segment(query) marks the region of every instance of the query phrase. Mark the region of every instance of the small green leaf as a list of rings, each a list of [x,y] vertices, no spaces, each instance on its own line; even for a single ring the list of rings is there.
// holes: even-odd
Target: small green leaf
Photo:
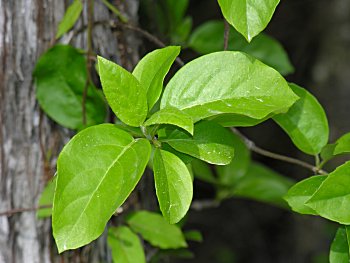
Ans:
[[[182,110],[191,116],[195,122],[202,119],[226,113],[232,113],[246,116],[257,119],[262,119],[270,114],[285,112],[298,98],[289,87],[287,83],[279,73],[255,59],[244,53],[231,51],[224,51],[203,56],[192,61],[181,68],[169,82],[164,92],[161,102],[161,109],[171,106]]]
[[[194,135],[192,137],[186,133],[179,130],[172,130],[165,139],[159,139],[166,142],[176,150],[192,156],[212,164],[223,165],[230,163],[234,155],[233,140],[232,133],[216,123],[208,121],[201,121],[194,126]]]
[[[280,1],[278,0],[218,0],[222,12],[226,20],[239,32],[246,38],[249,43],[256,35],[263,31],[270,21],[276,8]]]
[[[348,263],[350,259],[349,254],[349,242],[347,236],[346,230],[344,226],[340,227],[338,230],[331,246],[329,258],[330,263]]]
[[[288,190],[293,184],[292,180],[279,174],[264,166],[256,163],[252,163],[249,167],[247,173],[237,182],[235,186],[232,190],[232,196],[244,197],[255,200],[272,204],[283,207],[287,206],[283,198],[286,194]]]
[[[60,21],[56,35],[56,39],[60,38],[60,37],[71,29],[79,18],[83,8],[83,4],[82,4],[81,0],[74,0],[74,2],[68,7],[64,16],[62,20]]]
[[[57,165],[58,175],[53,210],[53,232],[59,252],[80,247],[97,238],[103,231],[107,222],[119,206],[125,201],[140,179],[150,157],[151,147],[149,142],[144,139],[134,140],[127,132],[120,130],[111,124],[103,124],[88,128],[75,135],[71,141],[66,145],[60,154]]]
[[[306,205],[313,209],[319,215],[330,220],[338,222],[342,224],[350,224],[350,208],[349,210],[350,202],[350,162],[348,162],[336,168],[336,170],[329,174],[327,178],[313,195],[307,202]]]
[[[74,48],[68,45],[56,45],[41,56],[37,63],[33,74],[35,79],[36,91],[36,96],[40,105],[47,115],[62,126],[73,129],[80,129],[84,126],[83,121],[82,107],[84,90],[87,82],[86,63],[86,59],[80,50]],[[88,126],[103,123],[106,115],[106,105],[102,95],[91,84],[88,88],[85,104],[86,112],[86,125]]]
[[[201,233],[202,232],[200,232],[196,230],[189,230],[191,231],[186,231],[184,234],[184,235],[186,239],[187,240],[192,241],[201,242],[203,241],[203,237]]]
[[[114,263],[146,263],[145,255],[144,252],[143,247],[138,236],[134,233],[126,226],[121,226],[119,227],[113,227],[109,228],[108,233],[108,244],[112,251],[112,257]]]
[[[249,43],[247,42],[245,38],[241,35],[232,27],[230,31],[228,46],[228,50],[242,51],[255,57],[278,71],[283,75],[287,75],[293,72],[294,69],[289,59],[288,55],[279,42],[273,38],[263,33],[260,34]],[[220,20],[212,20],[200,25],[192,34],[188,46],[200,54],[206,54],[223,50],[224,44],[224,22]]]
[[[189,132],[189,133],[193,135],[193,127],[194,127],[192,118],[182,111],[172,107],[168,107],[160,110],[153,114],[144,124],[145,126],[149,126],[159,124],[169,124],[177,126]]]
[[[159,98],[162,92],[163,88],[163,81],[171,66],[180,52],[181,48],[177,46],[170,46],[160,49],[158,49],[150,53],[143,57],[134,69],[133,74],[139,81],[142,87],[145,91],[147,95],[148,108],[150,111]]]
[[[116,116],[127,125],[137,127],[143,123],[147,115],[148,110],[146,94],[146,90],[141,85],[137,79],[128,71],[116,64],[101,57],[98,57],[98,61],[100,77],[104,93],[108,102]]]
[[[317,215],[317,214],[314,210],[307,206],[305,204],[317,190],[325,179],[328,176],[318,175],[317,176],[313,176],[299,182],[290,188],[287,194],[284,198],[288,203],[292,210],[298,213],[302,214]]]
[[[322,149],[321,156],[324,162],[328,161],[329,160],[335,156],[343,154],[347,154],[350,153],[350,133],[347,133],[342,136],[333,144],[329,144],[327,145]]]
[[[153,160],[153,166],[156,190],[156,192],[161,210],[163,215],[171,225],[172,224],[179,222],[186,214],[190,206],[192,200],[193,194],[192,178],[185,164],[175,155],[169,152],[158,149],[156,149]]]
[[[302,151],[308,154],[314,155],[320,153],[322,148],[327,144],[329,135],[329,129],[326,115],[323,109],[314,96],[304,89],[294,84],[289,84],[292,89],[300,98],[289,110],[287,113],[274,116],[273,118],[277,123],[289,136],[297,147]]]
[[[40,198],[38,203],[39,207],[44,206],[52,206],[54,197],[55,190],[56,186],[57,176],[55,176],[52,180],[48,182],[48,183],[41,194]],[[46,208],[40,208],[37,212],[37,217],[39,218],[43,218],[50,217],[52,214],[52,208],[50,207]]]
[[[146,240],[154,246],[164,249],[174,249],[178,248],[187,247],[187,243],[186,242],[183,234],[178,226],[169,224],[162,216],[158,214],[145,211],[139,211],[130,215],[126,220],[129,225],[131,229],[138,233]]]

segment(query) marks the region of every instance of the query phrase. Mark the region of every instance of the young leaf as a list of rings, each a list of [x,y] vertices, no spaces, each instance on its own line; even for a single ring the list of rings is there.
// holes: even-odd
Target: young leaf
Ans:
[[[145,91],[147,95],[148,108],[150,111],[159,98],[162,92],[163,88],[163,81],[171,66],[180,52],[180,47],[176,46],[170,46],[160,49],[158,49],[150,53],[143,57],[134,69],[133,74],[139,81],[142,87]]]
[[[126,226],[122,226],[116,227],[109,228],[108,233],[108,237],[107,242],[112,251],[112,257],[114,263],[146,263],[145,255],[144,252],[143,247],[138,236],[134,233]]]
[[[255,36],[265,29],[271,19],[274,12],[276,8],[279,3],[279,0],[262,0],[264,1],[256,0],[218,0],[222,12],[225,18],[228,22],[250,42]]]
[[[223,165],[230,163],[234,154],[234,150],[232,134],[231,132],[219,125],[213,122],[207,121],[201,121],[194,126],[194,133],[193,137],[179,130],[174,130],[165,138],[160,140],[166,142],[176,150],[187,154],[212,164]]]
[[[177,126],[187,131],[192,135],[193,135],[193,127],[194,127],[192,118],[185,113],[178,109],[173,107],[169,107],[162,109],[153,114],[144,124],[145,126],[149,126],[159,124],[169,124]]]
[[[226,113],[233,113],[243,115],[257,119],[261,119],[272,113],[278,113],[285,112],[298,98],[289,87],[287,83],[278,72],[246,54],[240,52],[224,51],[203,56],[192,61],[181,68],[169,82],[164,92],[161,102],[161,109],[171,106],[182,110],[191,116],[195,122],[208,117]]]
[[[45,187],[42,193],[38,203],[39,207],[42,206],[51,206],[53,203],[55,189],[56,185],[57,177],[56,175],[52,180],[48,182],[48,183]],[[37,217],[39,218],[43,218],[50,217],[52,214],[52,208],[50,207],[46,208],[40,208],[37,212]]]
[[[36,89],[36,96],[40,105],[47,115],[62,126],[73,129],[79,129],[83,127],[83,116],[82,112],[83,96],[84,90],[87,82],[86,63],[85,57],[80,50],[74,48],[68,45],[56,45],[41,56],[37,63],[33,74],[35,79]],[[106,115],[106,106],[102,95],[93,86],[89,86],[85,102],[86,114],[86,126],[103,123]]]
[[[101,57],[98,57],[98,62],[100,78],[104,93],[109,104],[116,116],[127,125],[137,127],[143,123],[146,117],[148,110],[146,94],[146,90],[141,85],[137,79],[130,73],[118,65]]]
[[[158,149],[156,149],[153,159],[153,166],[155,183],[158,200],[162,213],[169,223],[172,224],[179,222],[186,214],[190,206],[193,195],[193,188],[191,176],[185,164],[175,155],[169,152]]]
[[[338,222],[342,224],[350,224],[350,212],[349,208],[350,204],[350,162],[347,162],[328,175],[327,179],[323,182],[319,188],[307,202],[306,205],[313,209],[319,215],[330,220]]]
[[[63,18],[59,24],[57,33],[56,34],[56,39],[60,38],[60,37],[71,29],[79,18],[83,8],[83,4],[82,4],[81,0],[74,0],[74,1],[67,9],[65,14]]]
[[[279,42],[273,38],[263,33],[260,34],[249,43],[247,42],[245,38],[241,35],[233,28],[231,28],[229,37],[228,48],[230,50],[241,51],[251,55],[262,61],[264,63],[272,67],[278,71],[283,75],[287,75],[293,72],[294,69],[289,59],[288,55]],[[224,22],[220,20],[212,20],[200,25],[192,34],[188,46],[201,54],[206,54],[223,50],[224,42]]]
[[[107,222],[119,206],[125,201],[140,179],[150,157],[151,147],[148,141],[144,139],[134,140],[127,132],[120,130],[111,124],[104,124],[88,128],[77,134],[64,148],[60,154],[57,165],[58,175],[53,210],[53,232],[59,252],[80,247],[94,240],[102,233]]]
[[[317,214],[314,210],[307,206],[305,204],[317,190],[325,179],[327,178],[327,176],[321,175],[316,175],[318,176],[313,176],[299,182],[290,188],[287,194],[284,198],[288,203],[292,210],[298,213],[302,214],[317,215]]]
[[[335,156],[343,154],[347,154],[350,153],[350,133],[347,133],[342,136],[333,144],[329,144],[324,147],[321,152],[321,156],[323,161],[325,162],[329,160]]]
[[[174,249],[178,248],[187,247],[187,244],[183,235],[180,228],[176,225],[172,225],[167,222],[162,216],[156,213],[152,213],[147,211],[139,211],[130,215],[126,220],[129,225],[131,229],[138,233],[146,240],[154,246],[158,247],[162,249]]]
[[[297,147],[302,151],[308,154],[314,155],[320,153],[322,148],[327,144],[329,135],[329,129],[326,115],[322,107],[315,98],[306,90],[294,84],[289,84],[292,89],[300,98],[289,110],[287,113],[276,115],[273,118],[277,123],[289,136]]]
[[[350,259],[349,254],[349,239],[348,241],[346,230],[344,226],[340,227],[339,227],[335,237],[331,246],[329,258],[330,263],[348,263]]]

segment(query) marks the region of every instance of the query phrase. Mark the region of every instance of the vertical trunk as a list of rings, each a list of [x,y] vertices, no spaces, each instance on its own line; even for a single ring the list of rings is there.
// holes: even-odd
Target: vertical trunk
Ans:
[[[37,59],[51,44],[56,31],[57,25],[64,13],[65,7],[64,0],[0,0],[0,212],[18,208],[29,208],[36,207],[39,195],[47,179],[53,175],[57,155],[63,144],[68,139],[70,132],[57,126],[40,113],[39,107],[35,99],[35,88],[32,82],[32,72]],[[35,212],[31,211],[4,216],[0,216],[0,263],[21,262],[56,262],[58,258],[52,244],[50,220],[37,220]],[[94,51],[104,56],[119,59],[117,39],[114,33],[106,26],[100,25],[94,28]],[[101,262],[102,256],[107,263],[105,241],[100,241],[91,252],[85,250],[77,259],[76,253],[70,254],[67,262]],[[99,1],[95,1],[95,21],[108,20],[111,16],[108,11]],[[131,18],[135,18],[138,6],[138,0],[127,1],[125,8]],[[82,33],[73,41],[77,46],[85,47],[86,39],[86,34]],[[84,10],[82,22],[86,23],[86,10]],[[129,36],[127,41],[133,41],[135,37]]]

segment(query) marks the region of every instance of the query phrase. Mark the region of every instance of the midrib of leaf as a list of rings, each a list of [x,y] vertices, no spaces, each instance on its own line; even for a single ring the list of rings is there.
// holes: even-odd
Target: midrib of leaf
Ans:
[[[125,147],[116,158],[108,168],[107,170],[101,179],[95,190],[92,193],[88,201],[83,210],[74,224],[71,230],[72,231],[75,229],[82,216],[85,212],[95,194],[98,190],[105,178],[108,174],[110,170],[119,160],[119,159],[125,152],[131,148],[133,144],[137,142],[138,141],[134,140],[127,145]]]

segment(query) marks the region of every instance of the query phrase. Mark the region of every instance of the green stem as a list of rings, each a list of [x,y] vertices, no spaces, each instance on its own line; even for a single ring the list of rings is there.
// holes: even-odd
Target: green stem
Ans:
[[[126,23],[128,22],[128,19],[113,5],[107,0],[101,0],[107,8],[111,11],[118,17],[121,22]]]

